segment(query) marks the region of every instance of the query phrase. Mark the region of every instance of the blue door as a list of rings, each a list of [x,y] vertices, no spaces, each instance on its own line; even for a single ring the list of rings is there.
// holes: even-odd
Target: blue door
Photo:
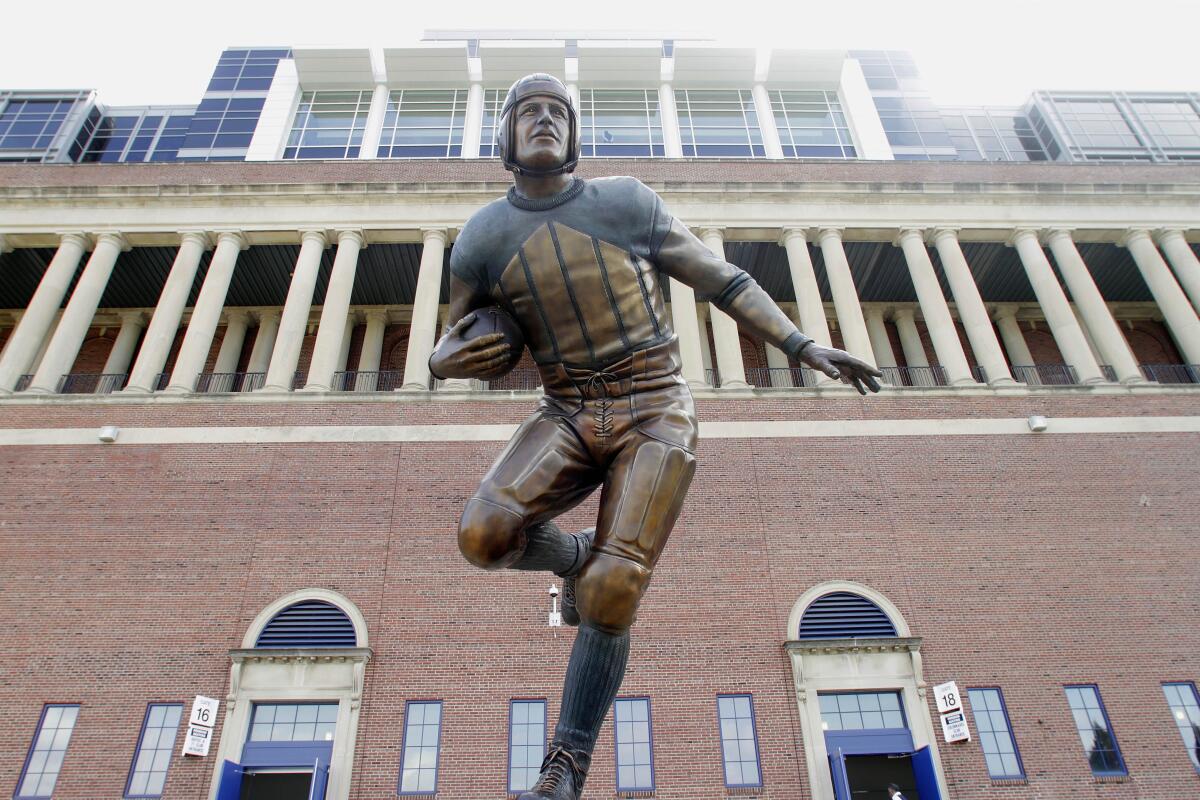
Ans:
[[[939,789],[931,751],[929,747],[925,746],[912,753],[911,759],[916,787],[920,800],[941,800],[941,795]]]
[[[829,757],[831,775],[834,790],[835,800],[851,800],[848,778],[845,765],[845,755],[841,749],[837,748]]]
[[[241,766],[231,761],[226,760],[223,765],[219,781],[216,800],[239,800],[241,794],[242,782],[245,771]]]
[[[308,800],[324,800],[325,796],[328,779],[328,766],[322,765],[318,759],[314,764],[313,774]]]

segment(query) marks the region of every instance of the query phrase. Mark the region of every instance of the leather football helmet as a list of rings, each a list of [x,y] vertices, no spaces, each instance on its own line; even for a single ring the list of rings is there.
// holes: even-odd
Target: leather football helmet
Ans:
[[[579,159],[581,133],[579,116],[567,87],[557,77],[544,73],[535,73],[520,78],[509,89],[502,108],[498,128],[498,144],[502,161],[506,169],[519,174],[539,177],[574,172]],[[569,121],[568,146],[565,161],[558,167],[542,170],[525,167],[516,161],[513,143],[515,139],[516,121],[513,111],[521,100],[534,95],[543,95],[553,97],[563,102],[568,109]]]

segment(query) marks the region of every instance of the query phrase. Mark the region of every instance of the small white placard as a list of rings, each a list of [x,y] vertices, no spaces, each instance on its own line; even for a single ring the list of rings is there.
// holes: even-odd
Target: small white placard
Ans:
[[[971,737],[968,725],[963,711],[959,710],[940,715],[945,741],[949,743],[963,741],[970,741]]]
[[[188,755],[204,757],[208,755],[213,734],[212,729],[196,725],[189,725],[186,734],[182,750],[182,755]]]
[[[197,695],[194,701],[188,725],[211,728],[215,726],[219,708],[219,701],[213,698]]]
[[[962,708],[961,696],[960,696],[956,682],[950,681],[933,687],[934,692],[939,713],[945,713]]]

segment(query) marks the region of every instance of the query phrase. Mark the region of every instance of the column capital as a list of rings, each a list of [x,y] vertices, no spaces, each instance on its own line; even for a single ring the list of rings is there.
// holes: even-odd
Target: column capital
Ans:
[[[1185,239],[1185,229],[1178,227],[1168,227],[1159,229],[1153,232],[1153,240],[1160,245],[1167,241],[1172,241],[1178,239]],[[0,234],[0,252],[3,252],[3,238]]]
[[[1060,239],[1065,236],[1074,245],[1074,241],[1072,235],[1075,229],[1067,226],[1055,226],[1043,230],[1040,237],[1041,242],[1048,244],[1052,241]]]
[[[270,309],[260,309],[252,315],[256,318],[260,325],[267,321],[273,320],[277,321],[281,315],[280,309],[276,308]]]
[[[698,234],[701,239],[705,238],[705,236],[720,236],[724,241],[725,228],[721,226],[709,225],[697,227]]]
[[[1150,230],[1143,228],[1133,228],[1126,231],[1117,241],[1117,246],[1128,248],[1131,243],[1137,240],[1145,239],[1149,240],[1151,236]]]
[[[422,227],[420,230],[423,244],[427,244],[431,241],[437,241],[444,246],[448,241],[450,226],[442,227]]]
[[[914,239],[924,245],[925,238],[925,234],[924,230],[918,227],[901,227],[892,242],[893,246],[901,246],[906,240],[910,241]]]
[[[827,227],[820,227],[817,232],[816,237],[818,244],[822,243],[828,238],[832,237],[841,243],[844,227],[829,226]]]
[[[355,242],[360,249],[365,247],[365,235],[361,229],[340,229],[336,231],[336,240],[339,245],[351,241]]]
[[[226,244],[230,246],[234,246],[239,251],[248,249],[249,244],[243,231],[229,229],[215,231],[217,245]]]
[[[12,247],[8,246],[6,239],[6,234],[0,232],[0,254],[6,253],[11,251]]]
[[[996,306],[993,313],[994,318],[997,320],[1008,318],[1015,318],[1019,310],[1018,304],[1002,304]]]
[[[781,229],[778,243],[782,246],[786,246],[791,240],[798,239],[803,243],[807,244],[809,237],[808,229],[804,227],[786,227]]]
[[[887,309],[883,306],[875,304],[866,304],[862,305],[864,317],[875,319],[876,318],[882,322]]]
[[[322,247],[328,246],[329,240],[325,229],[311,228],[306,228],[299,231],[301,244],[310,241],[315,241],[320,243]]]
[[[123,324],[132,324],[144,326],[147,322],[147,315],[142,311],[121,311],[118,315]]]
[[[120,251],[125,252],[130,250],[131,246],[127,239],[121,232],[109,231],[95,233],[95,241],[97,245],[104,242],[110,243],[116,245]]]
[[[208,231],[201,229],[187,229],[179,231],[181,247],[185,243],[191,241],[197,243],[205,250],[211,249],[214,244],[213,237]]]
[[[249,311],[242,309],[235,308],[226,310],[224,314],[225,320],[227,326],[234,322],[238,322],[248,325],[251,315]]]
[[[86,251],[92,249],[95,242],[93,235],[79,230],[65,231],[58,232],[60,239],[60,246],[68,242],[72,242],[76,244]]]
[[[1031,238],[1036,242],[1038,239],[1039,230],[1032,227],[1020,227],[1013,230],[1005,242],[1005,246],[1015,247],[1018,242],[1024,239]]]
[[[369,309],[363,312],[363,314],[367,323],[376,322],[381,322],[386,325],[388,318],[388,312],[383,309]]]
[[[935,244],[939,241],[948,237],[958,243],[958,234],[961,229],[956,227],[939,226],[928,230],[926,233],[926,240],[931,244]]]
[[[892,319],[897,320],[905,319],[908,320],[915,320],[915,309],[908,307],[901,307],[892,309]]]

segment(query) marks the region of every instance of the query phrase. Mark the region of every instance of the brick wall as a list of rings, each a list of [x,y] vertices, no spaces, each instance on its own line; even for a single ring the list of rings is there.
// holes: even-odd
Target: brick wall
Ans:
[[[1194,538],[1200,519],[1194,494],[1198,435],[1108,434],[1040,437],[964,436],[863,439],[730,439],[701,441],[697,480],[641,610],[623,694],[651,696],[658,798],[724,798],[714,703],[718,692],[753,692],[767,799],[810,796],[790,667],[782,649],[791,605],[809,587],[834,578],[861,582],[887,595],[922,638],[926,681],[1002,687],[1030,782],[1025,787],[992,786],[977,742],[940,747],[952,798],[1185,798],[1200,788],[1158,687],[1164,680],[1200,680],[1200,608]],[[83,705],[55,798],[120,797],[146,703],[226,695],[231,649],[263,606],[300,587],[324,587],[347,594],[366,616],[375,655],[368,667],[351,797],[391,797],[397,782],[405,699],[444,700],[439,797],[496,798],[504,791],[509,698],[546,697],[552,723],[573,632],[546,628],[548,576],[474,571],[457,554],[454,532],[461,506],[501,447],[500,443],[447,443],[69,447],[4,447],[0,459],[0,580],[6,624],[0,628],[5,674],[0,685],[0,787],[14,787],[43,702],[77,702]],[[518,421],[530,408],[521,402],[264,404],[189,403],[9,405],[2,426],[380,424]],[[1149,397],[773,399],[699,402],[703,420],[1013,416],[1033,412],[1064,416],[1195,414],[1194,395]],[[1098,683],[1132,777],[1126,784],[1096,784],[1090,775],[1060,687],[1069,681]],[[173,756],[167,798],[205,798],[214,760]],[[612,733],[605,726],[587,798],[614,795]],[[567,526],[584,526],[596,513],[595,499],[566,515]]]

